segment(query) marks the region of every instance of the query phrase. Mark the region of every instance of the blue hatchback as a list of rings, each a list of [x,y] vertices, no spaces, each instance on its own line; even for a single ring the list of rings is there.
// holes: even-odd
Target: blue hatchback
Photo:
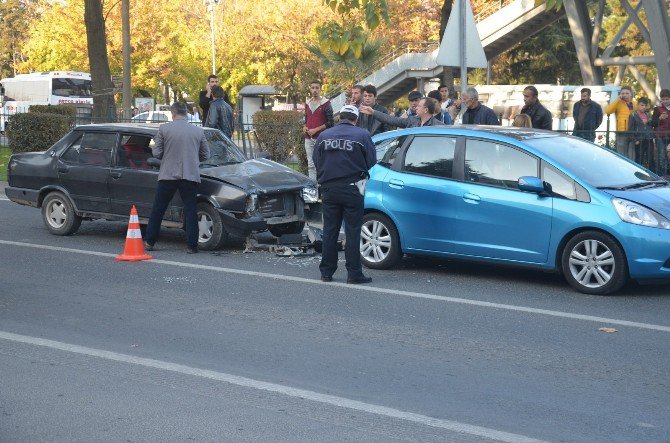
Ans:
[[[631,278],[640,281],[661,281],[670,278],[670,183],[638,165],[608,150],[575,137],[547,131],[506,127],[461,126],[414,128],[380,134],[374,138],[379,161],[371,170],[365,196],[365,211],[361,239],[361,256],[365,267],[384,270],[395,265],[404,253],[521,265],[562,272],[569,284],[581,292],[592,294],[607,294],[617,291]]]

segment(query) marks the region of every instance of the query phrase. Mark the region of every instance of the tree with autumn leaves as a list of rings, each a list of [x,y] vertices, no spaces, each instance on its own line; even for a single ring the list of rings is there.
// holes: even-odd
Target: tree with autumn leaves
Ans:
[[[302,101],[311,78],[322,78],[330,88],[359,80],[369,73],[369,60],[389,53],[406,42],[437,41],[445,23],[453,0],[278,0],[263,4],[246,0],[227,0],[215,7],[217,62],[219,81],[235,101],[239,89],[248,84],[271,84],[287,95],[289,101]],[[0,76],[24,72],[70,69],[91,72],[84,16],[86,1],[100,4],[99,28],[106,30],[106,49],[110,74],[121,75],[121,26],[119,2],[111,0],[0,0]],[[203,86],[211,67],[208,18],[204,3],[162,0],[160,4],[131,0],[132,87],[135,95],[151,95],[162,101],[171,101],[186,94],[192,99]],[[539,35],[523,42],[493,62],[494,83],[554,83],[557,77],[566,82],[579,82],[577,63],[566,20],[562,20]],[[622,42],[622,50],[632,54],[644,51],[644,43],[631,31]],[[608,0],[608,19],[615,23],[623,13],[616,0]],[[486,0],[472,0],[475,12],[486,4]],[[473,72],[472,80],[481,80],[482,73]]]

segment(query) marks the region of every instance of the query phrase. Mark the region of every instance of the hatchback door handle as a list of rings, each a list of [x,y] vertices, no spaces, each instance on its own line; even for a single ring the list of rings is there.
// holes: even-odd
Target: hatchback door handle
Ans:
[[[469,203],[477,204],[481,201],[481,197],[475,194],[469,193],[465,193],[463,196],[463,200]]]
[[[390,179],[389,182],[389,186],[393,188],[400,189],[402,189],[404,186],[404,182],[400,180],[396,179]]]
[[[117,179],[121,178],[122,174],[121,172],[111,172],[110,175],[113,179]]]

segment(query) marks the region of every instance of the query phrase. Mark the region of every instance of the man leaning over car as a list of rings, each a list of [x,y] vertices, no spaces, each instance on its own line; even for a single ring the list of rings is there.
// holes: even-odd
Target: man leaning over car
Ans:
[[[155,139],[155,145],[152,149],[153,156],[162,160],[158,177],[158,183],[155,198],[146,233],[145,249],[151,251],[159,237],[161,222],[166,210],[177,189],[183,202],[183,214],[187,238],[187,254],[198,253],[197,192],[197,187],[200,182],[199,163],[209,158],[210,153],[203,128],[190,124],[187,119],[187,108],[185,103],[175,102],[171,107],[173,121],[160,126]]]

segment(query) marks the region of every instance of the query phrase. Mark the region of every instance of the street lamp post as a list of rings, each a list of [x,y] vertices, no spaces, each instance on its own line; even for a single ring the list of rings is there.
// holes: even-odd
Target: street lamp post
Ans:
[[[216,54],[215,49],[215,32],[214,9],[214,5],[218,4],[219,0],[204,0],[205,4],[208,6],[208,10],[210,14],[210,21],[211,41],[212,63],[212,74],[216,74],[216,65],[215,58]]]

